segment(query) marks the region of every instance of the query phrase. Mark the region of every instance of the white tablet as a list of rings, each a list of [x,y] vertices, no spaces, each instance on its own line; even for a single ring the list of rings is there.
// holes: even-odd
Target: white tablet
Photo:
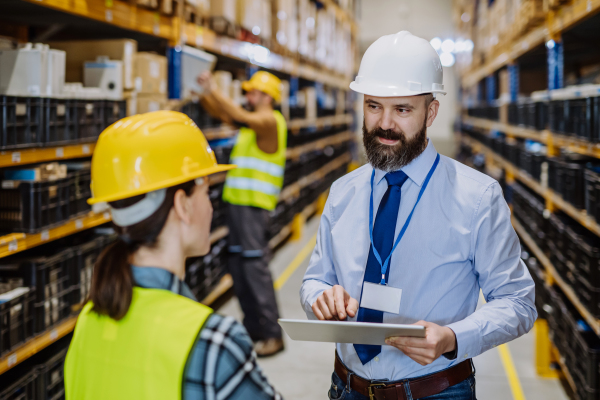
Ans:
[[[284,330],[293,340],[302,341],[330,342],[339,343],[367,344],[376,345],[385,345],[385,338],[398,336],[425,337],[425,328],[421,326],[376,323],[333,321],[299,320],[284,319],[277,320]]]

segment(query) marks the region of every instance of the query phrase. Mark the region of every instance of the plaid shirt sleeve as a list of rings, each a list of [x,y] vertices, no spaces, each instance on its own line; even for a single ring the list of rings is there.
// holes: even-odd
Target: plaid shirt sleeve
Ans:
[[[186,366],[183,393],[183,400],[260,399],[280,400],[282,398],[270,384],[257,364],[251,341],[244,327],[232,318],[213,314],[207,320],[191,353]]]

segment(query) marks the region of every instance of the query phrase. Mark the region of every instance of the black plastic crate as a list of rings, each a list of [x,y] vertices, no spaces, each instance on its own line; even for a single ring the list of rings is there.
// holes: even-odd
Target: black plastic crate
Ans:
[[[584,170],[585,190],[585,206],[586,212],[600,222],[600,167],[588,165]]]
[[[568,134],[569,109],[568,100],[553,100],[548,103],[548,125],[550,130],[556,133],[563,134]]]
[[[17,381],[12,384],[1,392],[0,393],[0,400],[30,400],[34,399],[37,400],[38,396],[38,388],[37,384],[38,372],[35,368],[29,371]]]
[[[592,124],[591,141],[596,143],[600,141],[600,97],[593,97],[591,106],[592,110],[591,112],[592,116]]]
[[[568,105],[569,109],[568,113],[569,115],[566,128],[569,133],[586,140],[591,140],[592,138],[593,121],[592,117],[593,105],[593,98],[579,98],[577,99],[572,99],[568,101]]]
[[[0,149],[7,150],[27,147],[38,146],[42,144],[44,127],[43,120],[43,108],[42,99],[38,97],[17,97],[0,95],[0,132],[2,136],[0,142]]]
[[[111,241],[108,237],[102,236],[98,236],[92,240],[73,248],[74,261],[67,264],[72,268],[69,274],[71,290],[71,305],[81,304],[87,300],[90,289],[94,266],[96,261],[106,245]]]
[[[577,208],[582,209],[585,207],[585,193],[584,174],[585,164],[593,160],[586,156],[573,154],[560,158],[548,158],[549,171],[548,180],[549,187],[562,196],[564,200],[570,203]]]
[[[37,385],[38,395],[40,400],[61,400],[65,399],[64,374],[64,364],[67,352],[66,348],[55,355],[38,367],[38,372]]]
[[[48,98],[43,99],[44,117],[44,125],[43,142],[48,145],[67,144],[77,141],[77,136],[75,116],[75,100],[61,99],[53,99]]]
[[[12,350],[32,337],[34,333],[34,312],[35,288],[19,288],[7,293],[0,294],[0,356]]]
[[[34,306],[35,312],[35,333],[43,332],[52,327],[69,316],[71,312],[72,288],[69,274],[73,269],[71,263],[74,262],[73,251],[70,249],[66,249],[53,256],[30,259],[26,259],[19,263],[19,271],[24,280],[24,284],[28,286],[35,287],[36,293],[36,301]]]
[[[69,172],[68,176],[69,182],[69,217],[89,212],[91,210],[91,206],[86,202],[91,196],[91,171],[88,169],[83,169],[77,171]]]
[[[103,100],[102,104],[103,110],[103,129],[111,125],[121,119],[126,117],[126,112],[127,110],[126,105],[126,101],[107,100]]]

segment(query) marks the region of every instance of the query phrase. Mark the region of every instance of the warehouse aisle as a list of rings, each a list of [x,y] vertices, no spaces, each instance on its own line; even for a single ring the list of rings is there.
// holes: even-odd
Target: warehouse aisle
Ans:
[[[475,359],[478,398],[488,400],[564,400],[568,398],[558,379],[542,379],[535,374],[534,351],[534,332],[529,334],[509,344],[508,348],[518,383],[513,383],[512,389],[508,377],[511,369],[504,367],[500,349],[494,349],[483,354]],[[259,363],[272,383],[282,394],[286,400],[326,399],[333,367],[334,345],[325,343],[295,342],[286,337],[286,350],[273,358],[260,359]],[[299,303],[299,289],[307,266],[315,235],[318,228],[319,218],[313,218],[307,223],[302,240],[295,242],[289,242],[276,253],[271,265],[276,285],[283,283],[277,292],[282,318],[307,318]],[[241,320],[241,311],[235,296],[217,311],[222,314],[233,316]],[[287,276],[296,264],[297,268]],[[309,257],[303,257],[307,252]]]

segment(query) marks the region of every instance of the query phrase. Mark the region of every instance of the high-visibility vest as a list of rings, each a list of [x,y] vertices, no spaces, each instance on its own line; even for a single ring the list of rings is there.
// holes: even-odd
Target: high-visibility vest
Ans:
[[[67,400],[125,400],[138,399],[151,400],[182,399],[184,368],[201,329],[212,310],[204,305],[166,290],[158,289],[147,289],[135,287],[130,308],[124,318],[119,321],[92,311],[93,304],[88,301],[79,316],[65,362],[65,387]]]
[[[256,207],[271,210],[275,209],[283,183],[286,157],[287,137],[287,127],[285,119],[278,110],[273,112],[277,123],[278,150],[274,153],[270,154],[264,152],[257,146],[255,130],[245,127],[241,128],[235,145],[232,151],[230,162],[239,168],[228,171],[223,193],[223,200],[231,204]]]

